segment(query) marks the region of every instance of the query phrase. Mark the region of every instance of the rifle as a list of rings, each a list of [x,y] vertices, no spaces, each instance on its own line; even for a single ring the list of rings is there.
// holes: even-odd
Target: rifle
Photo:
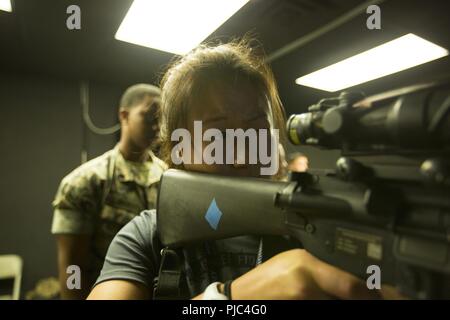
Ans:
[[[305,144],[330,149],[340,149],[342,154],[333,168],[290,174],[289,181],[275,181],[267,179],[218,176],[172,169],[165,172],[160,183],[157,211],[158,232],[162,244],[170,248],[177,248],[192,242],[234,237],[241,235],[288,235],[299,240],[304,248],[319,259],[364,279],[369,266],[378,266],[381,273],[381,283],[395,286],[408,297],[422,299],[450,297],[450,81],[442,81],[408,87],[365,98],[359,94],[343,92],[338,97],[324,99],[310,107],[307,113],[292,115],[287,122],[288,137],[293,144]]]

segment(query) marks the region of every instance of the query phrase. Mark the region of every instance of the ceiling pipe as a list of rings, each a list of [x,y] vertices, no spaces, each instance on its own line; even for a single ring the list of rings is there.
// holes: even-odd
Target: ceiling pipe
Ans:
[[[369,0],[354,8],[336,19],[313,31],[299,38],[277,50],[271,54],[266,58],[266,62],[270,63],[286,55],[323,35],[349,21],[361,14],[366,12],[367,7],[371,5],[378,5],[386,0]]]

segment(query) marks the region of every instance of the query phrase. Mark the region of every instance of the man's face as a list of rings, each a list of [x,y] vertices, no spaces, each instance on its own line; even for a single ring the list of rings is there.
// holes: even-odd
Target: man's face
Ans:
[[[157,115],[160,103],[160,99],[157,97],[146,96],[140,103],[134,106],[129,109],[126,124],[129,136],[135,145],[141,148],[147,148],[158,138],[159,128]]]

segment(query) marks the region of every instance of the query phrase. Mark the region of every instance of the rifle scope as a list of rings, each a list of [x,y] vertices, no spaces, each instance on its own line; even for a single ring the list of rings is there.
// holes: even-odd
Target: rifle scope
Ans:
[[[385,152],[389,150],[411,150],[416,151],[433,149],[442,151],[450,146],[450,80],[443,82],[438,82],[412,86],[365,98],[362,94],[357,93],[343,92],[337,97],[323,99],[308,108],[309,112],[305,113],[292,115],[287,122],[288,137],[291,142],[296,145],[304,144],[349,151],[366,151]]]

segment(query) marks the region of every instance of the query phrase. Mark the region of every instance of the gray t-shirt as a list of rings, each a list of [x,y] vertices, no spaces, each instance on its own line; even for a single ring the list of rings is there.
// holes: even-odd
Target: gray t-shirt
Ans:
[[[156,210],[148,210],[141,213],[120,230],[113,240],[108,250],[102,270],[96,284],[109,280],[130,280],[143,284],[148,287],[151,294],[154,279],[158,274],[160,263],[160,252],[162,248],[156,234]],[[234,279],[254,268],[257,262],[260,249],[260,238],[252,236],[241,236],[228,239],[204,242],[183,249],[184,273],[190,297],[200,294],[211,283],[217,281],[223,282]]]

